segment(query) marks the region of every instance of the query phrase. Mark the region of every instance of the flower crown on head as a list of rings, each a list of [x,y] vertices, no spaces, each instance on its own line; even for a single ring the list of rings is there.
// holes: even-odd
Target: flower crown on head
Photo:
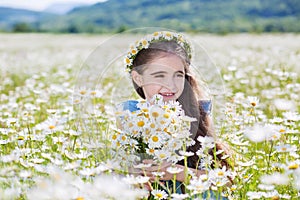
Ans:
[[[191,47],[189,43],[184,37],[184,36],[178,33],[171,32],[167,31],[161,31],[159,32],[155,32],[152,34],[146,36],[140,40],[135,42],[135,44],[130,46],[130,48],[124,60],[126,68],[126,71],[131,72],[131,71],[133,67],[133,61],[138,53],[140,51],[143,49],[147,49],[151,43],[155,42],[164,41],[174,41],[182,47],[186,52],[189,59],[191,59],[192,55],[191,54]]]

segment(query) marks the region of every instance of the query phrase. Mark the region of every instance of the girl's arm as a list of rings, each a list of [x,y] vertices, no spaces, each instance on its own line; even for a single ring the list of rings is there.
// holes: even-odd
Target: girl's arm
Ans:
[[[184,170],[184,166],[176,164],[175,166],[182,169],[182,171],[180,173],[176,174],[176,180],[180,182],[185,182],[186,178],[186,176],[189,176],[187,175],[186,175]],[[199,176],[207,173],[205,170],[201,170],[192,168],[188,168],[188,170],[192,171],[198,178]],[[171,174],[172,177],[175,175]]]
[[[167,169],[172,165],[169,163],[164,163],[159,166],[153,166],[144,169],[143,175],[150,177],[150,180],[155,181],[153,180],[157,180],[157,178],[152,172],[162,172],[165,174],[158,179],[166,181],[169,180],[173,180],[174,178],[174,174],[170,173]],[[184,182],[186,179],[185,171],[185,167],[181,165],[177,164],[174,167],[181,169],[181,172],[177,173],[176,176],[176,180],[180,182]],[[203,174],[206,174],[206,171],[192,168],[188,168],[189,171],[191,171],[198,177]]]

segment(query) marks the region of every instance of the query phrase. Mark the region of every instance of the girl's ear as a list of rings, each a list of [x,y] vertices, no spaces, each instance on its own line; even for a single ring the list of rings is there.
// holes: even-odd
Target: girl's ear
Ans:
[[[140,88],[142,85],[142,77],[138,72],[134,71],[132,71],[131,74],[133,80]]]

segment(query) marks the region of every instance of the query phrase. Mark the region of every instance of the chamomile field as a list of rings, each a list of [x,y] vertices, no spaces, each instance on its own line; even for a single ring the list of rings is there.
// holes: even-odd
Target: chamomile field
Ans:
[[[233,34],[222,36],[205,34],[201,35],[188,35],[194,45],[194,71],[206,94],[213,102],[212,118],[217,139],[226,142],[231,151],[230,159],[233,169],[207,169],[207,173],[199,177],[193,176],[185,183],[187,189],[185,194],[173,194],[166,189],[153,185],[152,191],[147,191],[144,186],[150,180],[143,176],[130,173],[121,161],[130,161],[130,155],[121,148],[125,141],[116,125],[116,105],[125,100],[138,98],[133,89],[128,75],[125,70],[123,58],[130,44],[142,37],[135,35],[122,34],[116,35],[66,35],[44,34],[0,34],[0,166],[0,199],[60,199],[64,200],[125,199],[146,199],[151,192],[151,199],[205,199],[202,194],[206,191],[214,191],[217,197],[223,196],[229,199],[300,199],[300,192],[300,63],[300,35],[290,34]],[[206,138],[202,138],[204,146],[210,142]],[[171,173],[179,173],[178,169],[170,168]],[[205,150],[198,153],[205,158]],[[135,166],[141,169],[146,166]]]

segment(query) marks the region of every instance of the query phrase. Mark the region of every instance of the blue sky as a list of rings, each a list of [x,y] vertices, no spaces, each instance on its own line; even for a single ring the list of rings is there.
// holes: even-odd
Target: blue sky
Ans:
[[[88,4],[92,4],[103,1],[105,0],[0,0],[0,6],[3,6],[17,8],[30,9],[32,10],[41,11],[48,7],[50,5],[54,3],[59,3],[78,2]]]

